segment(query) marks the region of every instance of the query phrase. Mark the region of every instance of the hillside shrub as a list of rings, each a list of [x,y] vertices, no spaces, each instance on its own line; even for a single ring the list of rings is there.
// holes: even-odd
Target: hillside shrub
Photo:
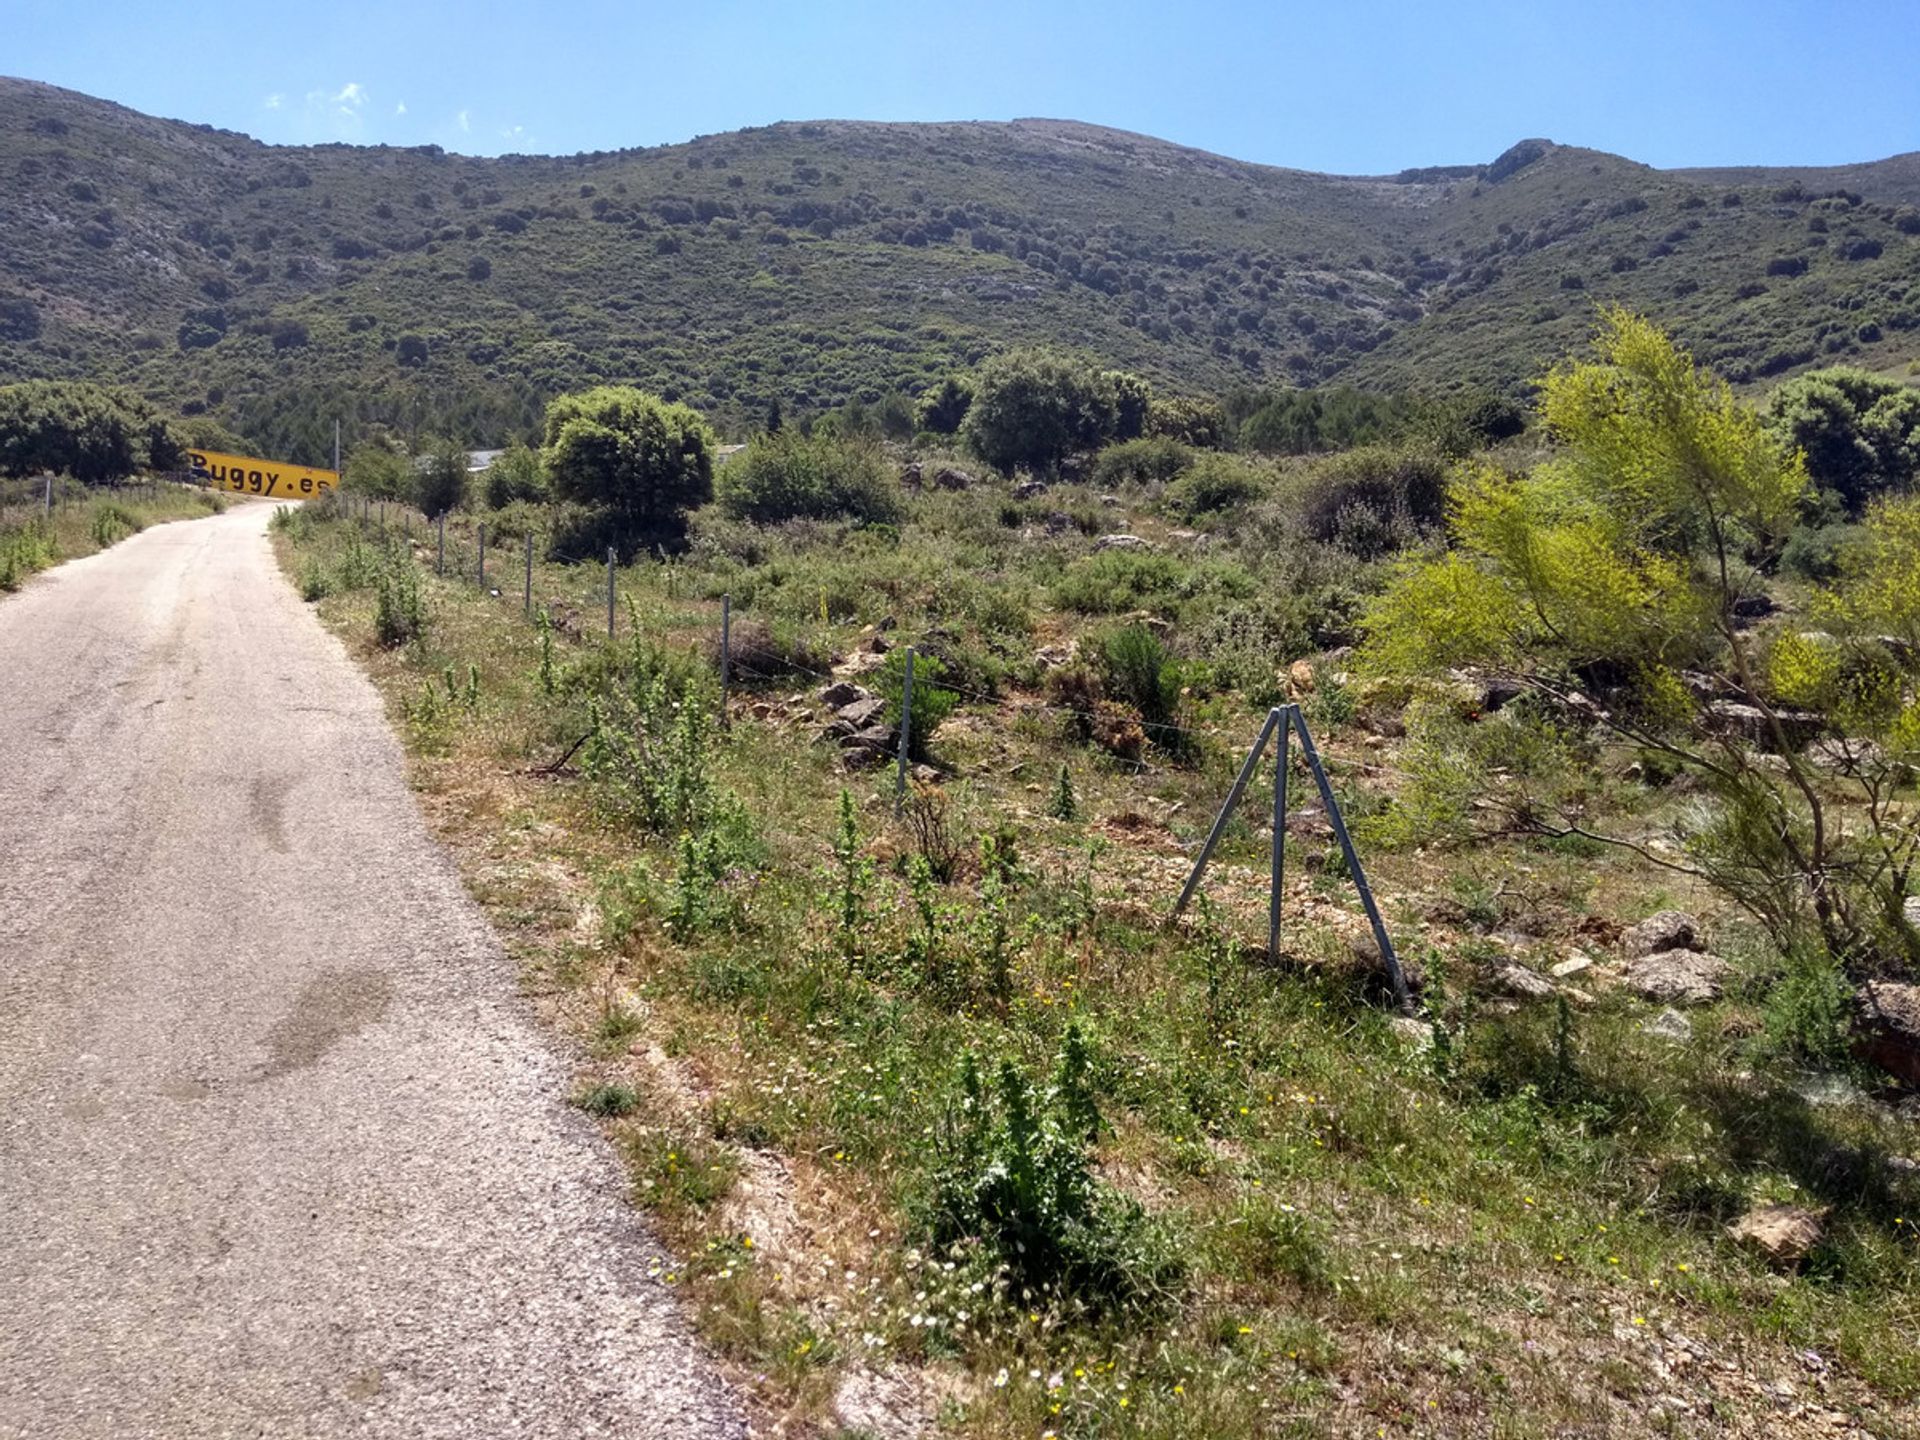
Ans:
[[[1150,1302],[1175,1285],[1182,1268],[1167,1238],[1137,1203],[1102,1184],[1093,1172],[1088,1143],[1097,1115],[1084,1065],[1074,1065],[1065,1054],[1086,1044],[1077,1028],[1069,1028],[1052,1086],[1040,1092],[1006,1060],[999,1065],[991,1088],[983,1082],[974,1056],[965,1055],[937,1148],[927,1216],[931,1238],[937,1245],[969,1240],[984,1246],[1030,1292],[1057,1291],[1095,1308],[1128,1308]]]
[[[716,486],[719,508],[731,518],[774,524],[795,519],[849,519],[869,523],[895,523],[904,515],[904,504],[898,482],[878,447],[867,441],[782,430],[756,439],[721,470]]]
[[[705,421],[690,408],[629,387],[605,386],[559,397],[549,404],[544,421],[542,460],[555,497],[582,510],[564,531],[556,526],[555,544],[562,558],[581,558],[610,543],[627,558],[646,545],[682,541],[686,514],[712,497],[714,436]],[[584,538],[596,542],[591,550],[575,551],[572,544]]]
[[[465,449],[450,441],[432,441],[414,460],[413,488],[416,505],[430,518],[436,518],[459,507],[465,501],[469,475],[469,455]]]
[[[548,498],[549,492],[539,455],[528,447],[516,442],[494,458],[482,478],[484,499],[489,508],[498,510],[518,502],[542,502]]]
[[[1911,489],[1920,478],[1920,389],[1857,368],[1835,367],[1802,374],[1778,387],[1768,399],[1767,426],[1780,439],[1804,452],[1809,476],[1821,489],[1837,494],[1849,514],[1858,516],[1870,500],[1887,491]]]
[[[1423,531],[1439,525],[1444,515],[1447,467],[1440,455],[1424,449],[1379,445],[1354,450],[1313,465],[1295,478],[1290,494],[1302,530],[1315,539],[1336,544],[1361,558],[1370,558],[1410,544]]]
[[[1099,659],[1105,694],[1129,705],[1139,714],[1149,739],[1170,752],[1181,748],[1175,726],[1181,696],[1182,668],[1160,637],[1146,625],[1132,624],[1109,634],[1100,642]]]
[[[926,759],[932,737],[940,725],[961,702],[958,694],[940,683],[948,674],[947,668],[936,656],[915,654],[911,697],[912,723],[909,735],[909,754],[916,759]],[[891,651],[876,676],[875,693],[885,700],[887,722],[897,728],[901,720],[905,687],[906,651],[903,647]]]
[[[1192,522],[1246,504],[1266,494],[1270,483],[1265,473],[1243,459],[1227,455],[1214,454],[1204,456],[1168,487],[1161,500],[1169,513]]]
[[[371,498],[391,500],[412,499],[414,477],[406,457],[390,446],[377,442],[368,442],[355,447],[348,455],[343,468],[342,487],[349,492]]]
[[[1091,482],[1102,489],[1113,489],[1125,484],[1162,483],[1171,480],[1193,462],[1192,451],[1181,442],[1163,437],[1148,437],[1118,442],[1105,447],[1095,459]]]
[[[1022,467],[1036,472],[1053,472],[1067,455],[1092,449],[1117,435],[1118,401],[1113,378],[1082,359],[1046,350],[1015,350],[993,357],[982,365],[976,379],[973,400],[960,433],[974,454],[1006,474]]]
[[[915,421],[920,430],[943,436],[955,435],[960,429],[973,402],[973,386],[964,376],[948,375],[922,394],[915,408]]]

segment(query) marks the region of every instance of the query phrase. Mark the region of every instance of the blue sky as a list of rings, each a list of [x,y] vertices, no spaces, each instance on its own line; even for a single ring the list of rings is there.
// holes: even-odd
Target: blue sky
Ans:
[[[0,72],[48,81],[155,113],[245,132],[273,142],[437,143],[464,153],[565,152],[654,144],[783,119],[1078,119],[1134,130],[1252,161],[1353,174],[1486,159],[1531,134],[1617,152],[1657,165],[1837,163],[1920,149],[1920,0],[1700,0],[1497,3],[1198,0],[1178,7],[1135,0],[982,0],[916,5],[817,0],[805,5],[723,1],[525,4],[339,0],[320,5],[0,0]]]

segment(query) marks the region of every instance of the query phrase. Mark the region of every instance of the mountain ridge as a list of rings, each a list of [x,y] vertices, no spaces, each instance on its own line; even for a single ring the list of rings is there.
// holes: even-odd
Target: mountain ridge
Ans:
[[[1920,153],[1848,166],[1669,170],[1534,137],[1481,164],[1343,177],[1247,162],[1117,128],[1043,117],[958,122],[788,121],[658,146],[566,156],[465,157],[434,146],[271,145],[240,133],[153,116],[36,81],[0,79],[0,178],[13,202],[0,211],[0,376],[87,375],[130,383],[189,412],[210,411],[267,440],[306,443],[287,415],[324,402],[369,419],[454,430],[479,445],[526,432],[547,394],[600,380],[631,380],[689,400],[739,429],[773,402],[801,411],[922,385],[1012,343],[1068,343],[1180,392],[1332,382],[1411,390],[1518,389],[1587,331],[1596,304],[1615,300],[1653,314],[1739,383],[1834,359],[1898,366],[1920,346]]]

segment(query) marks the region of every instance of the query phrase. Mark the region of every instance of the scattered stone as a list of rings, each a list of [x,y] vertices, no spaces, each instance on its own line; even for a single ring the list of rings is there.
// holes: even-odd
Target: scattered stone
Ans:
[[[821,702],[830,709],[839,710],[858,701],[871,698],[870,693],[863,688],[842,679],[823,688],[819,696]]]
[[[1888,981],[1868,981],[1854,996],[1854,1027],[1852,1047],[1857,1057],[1910,1084],[1920,1085],[1920,984]]]
[[[1643,997],[1669,1004],[1696,1005],[1711,1003],[1722,995],[1724,979],[1732,967],[1722,958],[1690,950],[1672,949],[1635,959],[1627,965],[1621,976],[1622,983]]]
[[[921,785],[935,785],[944,779],[943,773],[933,766],[922,763],[913,766],[911,772],[912,780]]]
[[[879,697],[869,695],[841,708],[838,712],[838,720],[851,726],[855,731],[863,730],[880,721],[886,709],[886,701]]]
[[[1200,532],[1183,528],[1174,528],[1167,531],[1168,538],[1182,543],[1199,541],[1205,538]]]
[[[1147,551],[1155,548],[1152,543],[1136,535],[1120,533],[1103,535],[1097,540],[1094,549],[1098,551],[1118,550],[1137,551]]]
[[[1784,1203],[1758,1206],[1727,1228],[1727,1234],[1737,1242],[1757,1249],[1773,1264],[1784,1267],[1798,1266],[1824,1239],[1824,1214]]]
[[[1575,954],[1551,967],[1550,974],[1556,979],[1569,979],[1584,972],[1592,967],[1594,962],[1590,957],[1582,954]]]
[[[1482,713],[1494,713],[1526,694],[1526,686],[1516,680],[1504,678],[1492,678],[1483,682],[1480,690],[1479,708]]]
[[[1118,508],[1122,506],[1123,502],[1120,496],[1108,493],[1097,497],[1099,503],[1109,508]]]
[[[1920,897],[1910,896],[1903,901],[1902,914],[1905,921],[1909,926],[1920,928]]]
[[[1676,1009],[1667,1008],[1641,1026],[1643,1033],[1659,1038],[1682,1044],[1692,1040],[1693,1028],[1691,1020]]]
[[[1694,950],[1700,947],[1700,922],[1691,913],[1664,909],[1625,930],[1622,940],[1628,958],[1635,958],[1673,950]]]
[[[1495,973],[1494,980],[1495,988],[1508,995],[1521,999],[1542,999],[1551,997],[1555,992],[1555,988],[1549,980],[1524,966],[1516,963],[1510,963],[1503,966]]]
[[[964,491],[969,489],[975,484],[975,478],[967,472],[949,467],[944,467],[934,473],[934,484],[941,489],[956,491]]]
[[[1829,736],[1813,740],[1802,754],[1809,766],[1833,774],[1852,774],[1866,767],[1875,767],[1885,764],[1885,751],[1874,741],[1842,736]]]
[[[1429,1050],[1433,1042],[1433,1028],[1430,1023],[1411,1016],[1395,1016],[1389,1022],[1390,1028],[1404,1044],[1417,1053]]]
[[[1028,480],[1017,485],[1012,492],[1012,498],[1017,501],[1025,501],[1033,499],[1045,493],[1047,487],[1043,482],[1036,480]]]
[[[1758,619],[1776,613],[1780,607],[1772,597],[1763,593],[1739,596],[1733,603],[1732,612],[1735,617],[1745,619]]]
[[[900,483],[907,489],[916,490],[920,489],[922,484],[922,466],[917,462],[912,462],[903,467],[900,473]]]
[[[1312,694],[1316,687],[1316,674],[1312,664],[1303,659],[1294,661],[1288,668],[1286,674],[1289,687],[1296,697]]]
[[[1063,645],[1042,647],[1035,652],[1033,662],[1042,669],[1058,669],[1070,663],[1076,654],[1076,644],[1070,643]]]
[[[895,733],[893,727],[883,724],[876,724],[860,729],[846,739],[845,745],[852,747],[888,751],[894,748]]]
[[[1059,512],[1052,512],[1044,517],[1043,523],[1048,535],[1057,535],[1074,528],[1075,522],[1072,516]]]
[[[1721,699],[1710,701],[1706,707],[1709,720],[1720,729],[1762,748],[1774,747],[1779,741],[1765,711],[1756,706],[1738,701]],[[1813,738],[1824,726],[1824,717],[1814,712],[1781,709],[1773,712],[1789,746],[1798,746]]]

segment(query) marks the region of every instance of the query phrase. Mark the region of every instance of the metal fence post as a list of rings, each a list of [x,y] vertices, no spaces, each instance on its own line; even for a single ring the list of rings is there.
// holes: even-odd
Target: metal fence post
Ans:
[[[607,554],[607,632],[609,640],[613,638],[615,631],[615,608],[616,600],[615,577],[616,555],[614,546],[609,546]]]
[[[1276,750],[1276,770],[1273,809],[1273,830],[1270,889],[1269,937],[1268,954],[1270,962],[1278,958],[1284,878],[1284,851],[1286,831],[1292,712],[1298,708],[1290,705],[1286,708],[1289,713],[1279,726]]]
[[[1295,706],[1291,720],[1299,732],[1305,759],[1313,775],[1361,901],[1399,1006],[1404,1011],[1412,1011],[1412,1002],[1405,978],[1331,786],[1330,780],[1303,717]]]
[[[45,480],[44,514],[50,518],[53,511],[53,477],[50,472]]]
[[[719,667],[721,695],[720,716],[723,728],[727,725],[728,713],[727,703],[730,685],[730,611],[731,607],[730,592],[722,595],[722,629]]]
[[[486,542],[486,530],[483,522],[478,527],[478,557],[477,578],[479,586],[483,591],[486,587],[485,576]]]
[[[1275,707],[1269,713],[1217,817],[1173,910],[1174,915],[1179,915],[1190,901],[1209,862],[1212,854],[1247,786],[1270,737],[1282,718],[1282,711]]]
[[[905,660],[894,810],[896,820],[902,812],[911,738],[911,699],[915,652],[914,646],[907,646]]]
[[[444,575],[445,547],[445,512],[438,517],[437,527],[436,575]]]
[[[523,597],[523,613],[530,618],[531,612],[531,593],[533,558],[533,537],[530,529],[525,538],[525,551]]]

